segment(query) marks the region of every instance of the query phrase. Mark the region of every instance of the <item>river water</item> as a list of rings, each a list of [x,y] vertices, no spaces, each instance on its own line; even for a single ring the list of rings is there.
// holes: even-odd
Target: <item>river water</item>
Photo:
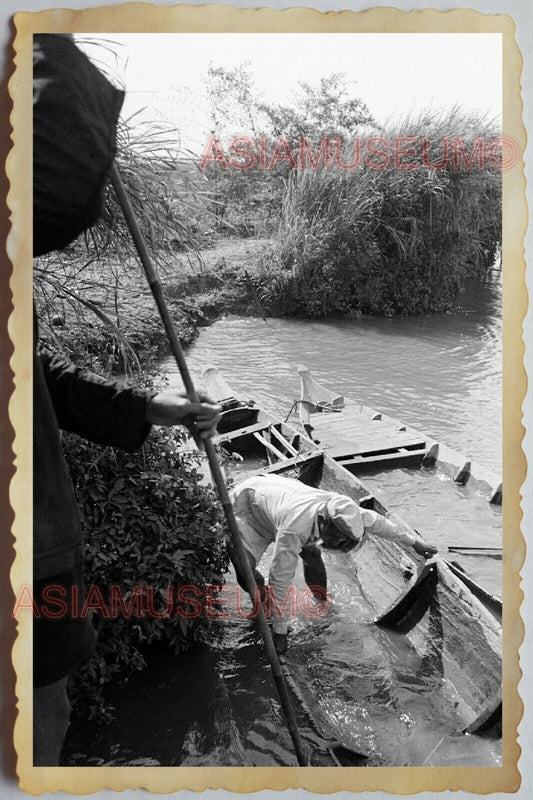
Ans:
[[[202,331],[187,356],[194,379],[200,385],[202,370],[211,363],[219,367],[238,399],[250,399],[277,418],[284,418],[300,393],[297,364],[307,365],[315,378],[336,391],[404,422],[501,475],[502,385],[502,287],[470,282],[455,313],[420,317],[342,319],[322,321],[227,316]],[[430,485],[432,477],[419,470],[399,470],[363,478],[371,490],[379,493],[388,505],[438,546],[459,545],[498,547],[501,543],[501,507],[488,506],[485,498],[445,480]],[[501,562],[488,557],[460,556],[461,565],[494,594],[501,591]],[[173,386],[184,388],[172,357],[161,364],[161,372]]]
[[[196,380],[207,364],[216,364],[240,399],[250,398],[278,418],[285,416],[300,392],[296,366],[303,362],[319,380],[341,394],[361,401],[424,431],[496,472],[501,471],[501,288],[471,285],[463,295],[458,313],[420,318],[338,320],[318,321],[225,317],[202,331],[187,357]],[[72,730],[67,758],[69,764],[136,764],[210,766],[282,766],[296,763],[255,626],[234,616],[214,623],[212,643],[178,658],[163,652],[151,653],[148,668],[113,697],[117,717],[109,727],[93,729],[91,745],[87,746],[88,727]],[[356,752],[366,752],[366,762],[352,755],[349,764],[453,766],[500,765],[501,744],[492,738],[456,736],[457,722],[439,707],[440,687],[422,673],[420,664],[401,637],[384,644],[373,625],[363,624],[364,609],[356,604],[345,608],[340,600],[334,619],[296,622],[287,659],[304,697],[318,715],[324,736],[335,736]],[[388,473],[363,478],[394,509],[443,549],[448,543],[501,546],[501,508],[489,506],[485,497],[443,479],[438,492],[426,485],[423,471],[397,470],[393,481]],[[500,592],[501,561],[484,557],[459,557],[460,564],[492,592]],[[314,765],[332,765],[327,750],[297,702],[297,717]],[[182,385],[171,358],[160,366],[170,385]],[[326,558],[330,583],[339,590],[341,577]],[[382,649],[393,654],[385,664]],[[300,567],[295,582],[303,585]]]
[[[278,417],[288,411],[292,402],[299,397],[299,378],[295,367],[301,363],[307,366],[316,378],[345,396],[358,400],[429,434],[498,473],[501,469],[501,344],[502,340],[501,289],[472,282],[462,297],[458,311],[452,314],[417,317],[382,318],[366,317],[356,320],[315,321],[287,319],[269,319],[265,322],[257,317],[225,317],[202,331],[189,353],[190,368],[197,379],[205,366],[213,362],[219,368],[240,398],[254,398],[257,404]],[[173,360],[169,357],[160,367],[173,385],[181,385]]]

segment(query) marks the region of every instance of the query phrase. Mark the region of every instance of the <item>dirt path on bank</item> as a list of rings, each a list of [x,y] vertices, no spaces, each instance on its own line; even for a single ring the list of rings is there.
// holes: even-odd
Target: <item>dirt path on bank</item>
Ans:
[[[137,259],[133,256],[122,259],[107,255],[89,262],[87,257],[76,258],[69,252],[38,260],[35,264],[36,301],[40,323],[41,336],[75,360],[98,370],[111,373],[120,370],[131,346],[143,368],[149,371],[157,358],[166,353],[166,342],[152,296]],[[199,327],[205,326],[225,312],[256,313],[256,306],[246,273],[251,276],[257,273],[259,262],[269,243],[268,239],[225,238],[197,252],[160,252],[154,259],[178,333],[183,344],[188,345],[193,341]]]

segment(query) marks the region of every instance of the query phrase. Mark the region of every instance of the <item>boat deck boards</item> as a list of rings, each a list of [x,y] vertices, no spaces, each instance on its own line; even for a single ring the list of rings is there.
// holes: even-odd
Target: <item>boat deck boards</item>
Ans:
[[[423,435],[393,424],[389,421],[370,416],[355,403],[347,405],[341,412],[322,411],[311,415],[310,421],[313,428],[311,436],[336,460],[370,461],[375,457],[385,454],[400,456],[407,456],[411,454],[416,457],[422,457],[427,449],[426,441]]]

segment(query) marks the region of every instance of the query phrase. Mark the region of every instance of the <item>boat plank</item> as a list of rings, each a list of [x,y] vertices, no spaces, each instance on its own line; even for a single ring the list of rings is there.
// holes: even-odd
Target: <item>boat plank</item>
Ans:
[[[426,439],[420,432],[403,430],[386,425],[382,423],[368,422],[362,424],[352,425],[346,421],[341,425],[335,425],[327,423],[318,426],[314,426],[314,430],[324,433],[331,432],[332,435],[337,434],[342,434],[347,437],[357,434],[366,433],[371,436],[401,435],[408,436],[415,436]]]
[[[397,438],[386,437],[380,439],[370,438],[353,441],[348,440],[343,443],[336,446],[324,448],[331,457],[335,459],[350,457],[356,457],[357,455],[387,451],[395,451],[404,448],[416,448],[421,451],[425,451],[425,442],[418,438],[413,437]]]
[[[400,466],[413,461],[420,461],[424,456],[426,452],[425,448],[413,450],[400,449],[400,450],[387,453],[382,453],[360,454],[356,456],[338,457],[338,463],[345,468],[352,472],[356,472],[358,468],[375,466],[379,465],[382,467]]]
[[[402,428],[407,430],[406,426],[402,426],[400,423],[392,422],[382,419],[373,419],[369,417],[358,415],[352,415],[341,413],[333,415],[327,414],[311,416],[311,423],[316,422],[318,426],[325,425],[339,426],[346,425],[362,425],[377,429],[384,429],[397,430]],[[412,428],[410,432],[414,432]]]
[[[314,437],[318,439],[322,436],[321,445],[331,443],[325,441],[326,437],[333,436],[340,430],[344,429],[348,434],[359,434],[361,425],[369,424],[382,426],[379,430],[395,432],[401,429],[407,434],[418,435],[424,439],[428,452],[427,466],[436,466],[446,470],[455,468],[455,474],[464,467],[465,462],[469,461],[469,479],[487,485],[490,491],[490,502],[494,504],[502,504],[501,478],[489,470],[439,442],[437,442],[426,434],[402,423],[398,419],[381,413],[370,407],[349,398],[344,398],[344,404],[337,413],[313,413],[312,409],[316,408],[323,399],[327,399],[334,394],[314,379],[307,368],[301,365],[297,368],[301,379],[301,399],[312,410],[307,421],[312,426]],[[340,443],[331,441],[334,446],[340,446]],[[299,421],[304,422],[302,412]],[[378,412],[381,419],[375,419]]]
[[[342,411],[344,412],[330,413],[323,412],[318,414],[313,414],[310,418],[311,424],[316,423],[317,425],[324,424],[346,424],[347,420],[351,424],[367,424],[371,422],[375,424],[379,423],[384,424],[383,420],[373,420],[370,416],[357,413],[351,413]]]
[[[219,444],[229,442],[234,439],[239,439],[248,434],[252,434],[255,432],[260,432],[269,428],[273,424],[281,425],[282,421],[276,422],[262,421],[246,427],[219,435],[214,438],[214,443]]]
[[[325,419],[320,421],[316,420],[317,424],[313,424],[315,420],[311,420],[311,427],[317,430],[329,430],[334,431],[339,430],[354,431],[369,430],[382,431],[386,430],[392,432],[398,429],[387,425],[381,422],[368,420],[360,420],[352,421],[342,417],[338,420]]]
[[[336,424],[328,421],[312,426],[314,433],[325,435],[337,435],[342,434],[345,438],[352,439],[362,435],[385,437],[385,436],[396,437],[403,437],[407,438],[414,437],[426,441],[426,438],[421,433],[407,429],[396,428],[380,421],[373,421],[359,422],[356,424],[351,424],[349,419],[341,420]]]
[[[282,474],[286,471],[297,466],[304,464],[317,458],[317,454],[315,451],[311,451],[273,464],[262,468],[251,474],[267,474],[271,473]]]

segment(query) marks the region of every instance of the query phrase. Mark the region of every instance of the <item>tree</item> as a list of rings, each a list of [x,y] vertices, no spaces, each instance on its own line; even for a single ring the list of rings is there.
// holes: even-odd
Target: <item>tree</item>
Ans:
[[[250,63],[246,62],[233,69],[210,64],[207,75],[207,91],[213,128],[212,138],[204,156],[202,168],[215,187],[215,211],[219,225],[250,233],[261,227],[265,233],[277,225],[288,176],[292,170],[321,164],[322,142],[328,148],[334,148],[325,139],[339,139],[347,143],[353,140],[362,126],[376,125],[365,103],[350,93],[350,83],[343,73],[334,73],[319,80],[316,86],[300,81],[292,106],[263,103],[250,70]]]
[[[211,136],[220,142],[221,151],[227,152],[233,138],[243,134],[257,141],[268,124],[268,118],[260,108],[260,96],[250,71],[250,62],[245,62],[233,69],[210,64],[207,73],[206,88],[212,124]],[[213,208],[218,227],[225,227],[245,235],[255,232],[258,213],[264,219],[271,193],[265,185],[265,176],[259,169],[226,169],[219,163],[208,163],[204,172],[215,186]]]
[[[261,124],[268,121],[261,110],[259,94],[250,71],[250,62],[244,62],[236,68],[227,68],[210,63],[207,73],[207,92],[214,135],[220,138],[224,136],[235,136],[241,134],[257,137],[260,132]]]
[[[259,107],[268,117],[274,137],[284,136],[292,145],[304,136],[315,143],[325,137],[353,138],[359,127],[376,124],[364,100],[351,96],[349,90],[349,81],[344,73],[334,73],[320,79],[316,87],[304,81],[299,83],[300,91],[295,97],[294,106],[272,105],[263,104]]]

